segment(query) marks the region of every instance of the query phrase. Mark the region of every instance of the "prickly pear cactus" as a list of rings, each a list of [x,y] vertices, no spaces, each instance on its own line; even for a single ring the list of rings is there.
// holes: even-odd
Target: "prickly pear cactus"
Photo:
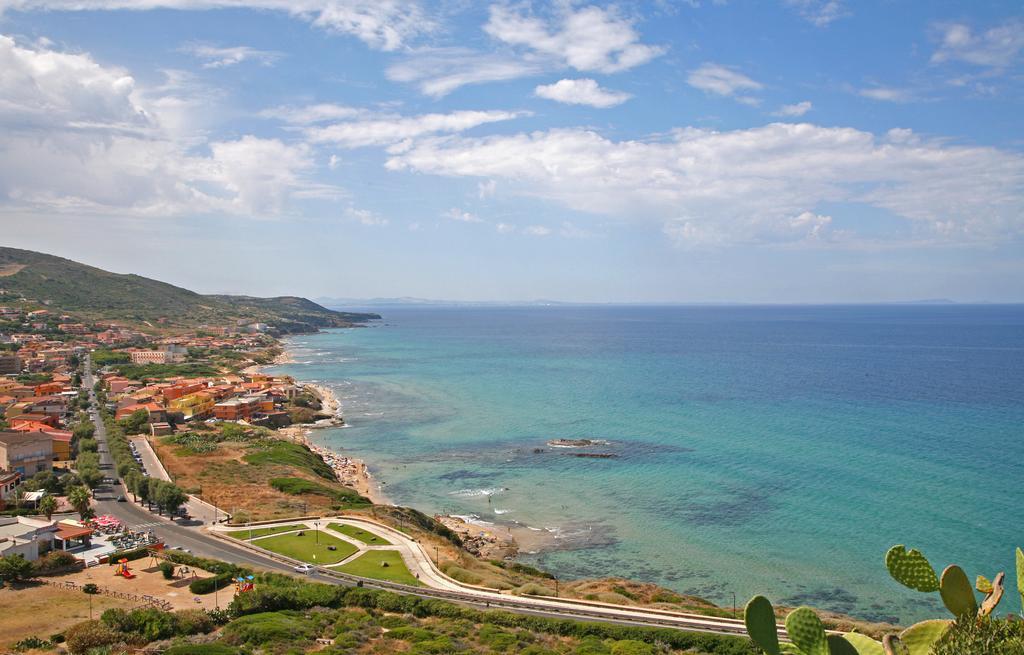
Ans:
[[[820,619],[814,611],[807,607],[800,607],[789,614],[785,621],[786,630],[790,639],[804,655],[829,655],[829,647],[825,631]]]
[[[1005,572],[999,572],[992,581],[992,590],[985,598],[982,603],[979,611],[979,615],[984,616],[989,616],[999,603],[1004,592],[1004,588]]]
[[[841,635],[828,635],[827,638],[828,651],[830,655],[860,655],[854,646]]]
[[[883,648],[885,655],[909,655],[908,651],[901,641],[899,637],[895,635],[886,635],[883,639]]]
[[[882,643],[875,640],[865,635],[858,633],[848,633],[844,635],[847,642],[853,645],[858,655],[885,655]]]
[[[956,617],[973,616],[977,613],[978,607],[972,586],[962,568],[956,565],[950,565],[943,571],[940,586],[940,594],[946,608]]]
[[[928,620],[914,624],[900,633],[899,639],[908,655],[928,655],[934,645],[942,636],[953,622],[942,620]]]
[[[1022,551],[1020,547],[1016,547],[1016,563],[1017,585],[1018,591],[1021,596],[1022,608],[1024,608],[1024,551]]]
[[[907,587],[923,592],[933,592],[939,590],[940,585],[939,580],[933,568],[925,556],[916,549],[906,550],[904,545],[895,545],[886,553],[885,560],[887,568],[894,579]]]
[[[975,588],[982,593],[987,594],[991,593],[993,589],[991,581],[984,576],[978,575],[976,578]]]
[[[774,611],[771,603],[765,596],[755,596],[747,604],[744,611],[744,620],[748,634],[758,647],[770,655],[780,655],[780,648]]]

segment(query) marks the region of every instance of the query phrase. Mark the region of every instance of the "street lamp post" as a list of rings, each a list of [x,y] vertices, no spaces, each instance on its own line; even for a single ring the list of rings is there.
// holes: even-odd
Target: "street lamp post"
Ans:
[[[315,533],[315,542],[317,546],[319,543],[319,531],[318,529],[319,525],[319,521],[314,521]]]

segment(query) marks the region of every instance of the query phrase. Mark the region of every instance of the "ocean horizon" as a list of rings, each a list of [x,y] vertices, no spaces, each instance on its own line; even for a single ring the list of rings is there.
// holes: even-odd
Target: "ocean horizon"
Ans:
[[[366,461],[389,500],[428,512],[464,515],[500,526],[513,525],[547,535],[547,548],[519,557],[565,578],[616,576],[652,582],[731,606],[761,592],[780,604],[807,604],[872,620],[911,621],[941,613],[938,596],[913,593],[888,578],[883,553],[896,542],[921,549],[938,569],[957,562],[972,576],[1013,569],[1013,547],[1021,543],[1012,512],[1024,499],[1024,305],[889,304],[885,305],[573,305],[496,307],[376,306],[384,318],[369,327],[331,330],[287,339],[294,362],[270,370],[330,386],[340,399],[348,427],[313,431],[312,440]],[[552,448],[549,440],[594,439],[590,448]],[[1020,608],[1018,595],[1008,592],[1002,609]],[[573,457],[579,451],[607,455],[600,458]]]

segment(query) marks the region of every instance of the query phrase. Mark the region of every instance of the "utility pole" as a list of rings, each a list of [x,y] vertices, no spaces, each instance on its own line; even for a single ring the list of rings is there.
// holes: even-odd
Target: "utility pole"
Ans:
[[[439,546],[435,544],[435,563],[438,569],[439,567]]]
[[[315,533],[315,542],[317,546],[319,543],[319,531],[318,529],[319,525],[319,521],[314,521]]]
[[[556,577],[555,580],[555,597],[558,598],[559,596],[559,581]]]

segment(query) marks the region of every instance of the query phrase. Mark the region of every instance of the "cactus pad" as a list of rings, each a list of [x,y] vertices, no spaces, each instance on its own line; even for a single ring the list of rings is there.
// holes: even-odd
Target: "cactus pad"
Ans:
[[[990,615],[1002,598],[1004,591],[1005,572],[999,572],[992,581],[992,591],[986,597],[981,604],[980,615],[985,616]]]
[[[903,545],[895,545],[887,552],[885,557],[886,565],[892,577],[903,585],[921,592],[933,592],[939,590],[939,580],[933,568],[924,555],[915,549],[907,551]]]
[[[1017,589],[1021,596],[1022,606],[1024,606],[1024,552],[1020,547],[1016,547],[1016,563]]]
[[[829,655],[829,648],[825,631],[820,619],[814,611],[807,607],[799,607],[788,615],[785,622],[786,630],[793,643],[806,655]]]
[[[900,634],[900,640],[909,655],[928,655],[934,645],[944,634],[952,622],[944,620],[929,620],[920,622],[909,627]]]
[[[830,655],[859,655],[854,646],[842,636],[838,635],[827,635],[827,642]]]
[[[982,575],[978,575],[976,578],[975,588],[981,593],[988,594],[992,592],[992,582]]]
[[[883,644],[863,634],[850,632],[844,635],[847,642],[853,645],[858,655],[884,655]]]
[[[977,600],[974,595],[974,591],[964,571],[958,565],[950,565],[942,573],[940,588],[941,597],[945,606],[955,617],[972,616],[976,614],[978,609]]]
[[[780,655],[780,648],[774,611],[770,601],[763,596],[758,595],[752,598],[747,604],[744,611],[744,620],[748,634],[758,647],[770,655]]]

